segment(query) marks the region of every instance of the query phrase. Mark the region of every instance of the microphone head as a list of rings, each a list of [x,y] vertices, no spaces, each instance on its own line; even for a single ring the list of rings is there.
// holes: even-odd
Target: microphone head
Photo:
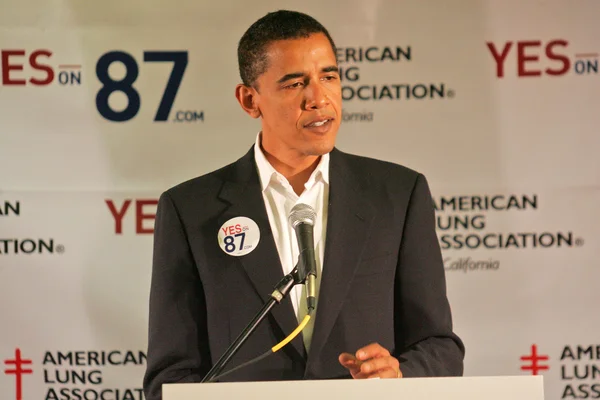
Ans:
[[[294,206],[291,211],[288,219],[293,228],[302,223],[314,226],[316,218],[316,212],[311,206],[301,203]]]

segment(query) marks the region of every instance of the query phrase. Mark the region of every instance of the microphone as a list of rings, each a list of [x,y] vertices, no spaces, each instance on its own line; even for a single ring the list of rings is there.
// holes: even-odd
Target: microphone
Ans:
[[[313,228],[316,217],[316,213],[314,209],[308,205],[300,203],[294,206],[291,211],[289,217],[289,222],[295,231],[298,243],[299,253],[298,261],[299,269],[299,275],[305,282],[307,294],[307,307],[309,311],[315,309],[316,303],[316,283],[317,271],[314,247],[314,241]]]

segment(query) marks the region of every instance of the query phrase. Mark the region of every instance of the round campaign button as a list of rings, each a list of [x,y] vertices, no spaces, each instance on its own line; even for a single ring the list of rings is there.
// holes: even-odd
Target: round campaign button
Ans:
[[[245,217],[235,217],[224,223],[219,230],[218,235],[218,243],[222,250],[227,254],[233,256],[243,256],[253,251],[258,245],[260,238],[260,231],[258,226],[252,219]]]

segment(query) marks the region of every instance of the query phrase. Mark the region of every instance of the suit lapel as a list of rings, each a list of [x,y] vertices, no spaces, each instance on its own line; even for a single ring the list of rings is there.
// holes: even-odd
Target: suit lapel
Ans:
[[[335,149],[330,154],[330,182],[326,240],[326,244],[319,297],[311,347],[308,355],[307,371],[310,367],[310,363],[317,359],[328,337],[342,307],[362,253],[365,242],[369,235],[373,214],[372,206],[365,200],[365,188],[360,186],[357,178],[346,164],[344,155]]]
[[[242,216],[247,217],[256,222],[260,230],[260,240],[258,246],[248,254],[237,258],[243,267],[259,296],[266,301],[277,283],[283,276],[283,271],[271,229],[262,195],[262,191],[254,160],[253,148],[247,154],[234,165],[234,171],[230,178],[225,183],[218,197],[232,205],[221,215],[219,223],[222,224],[232,218]],[[282,339],[290,333],[298,324],[290,298],[288,297],[272,309],[271,315],[281,329]],[[300,336],[290,343],[301,358],[304,353],[304,346]]]

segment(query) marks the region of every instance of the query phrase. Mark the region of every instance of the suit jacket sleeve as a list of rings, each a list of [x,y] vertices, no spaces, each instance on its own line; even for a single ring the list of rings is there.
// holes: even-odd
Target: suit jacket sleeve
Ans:
[[[208,348],[206,310],[203,287],[189,245],[186,233],[175,205],[169,193],[165,191],[159,199],[155,223],[153,260],[149,307],[149,328],[147,366],[143,387],[147,400],[161,400],[162,383],[187,382],[199,382],[210,368],[210,357]]]
[[[427,182],[424,176],[419,173],[410,198],[399,253],[395,293],[396,310],[395,315],[395,331],[397,347],[394,355],[399,359],[403,376],[408,377],[433,376],[460,376],[463,372],[464,344],[453,332],[451,313],[446,293],[445,273],[438,240],[435,230],[435,219],[433,203]]]

